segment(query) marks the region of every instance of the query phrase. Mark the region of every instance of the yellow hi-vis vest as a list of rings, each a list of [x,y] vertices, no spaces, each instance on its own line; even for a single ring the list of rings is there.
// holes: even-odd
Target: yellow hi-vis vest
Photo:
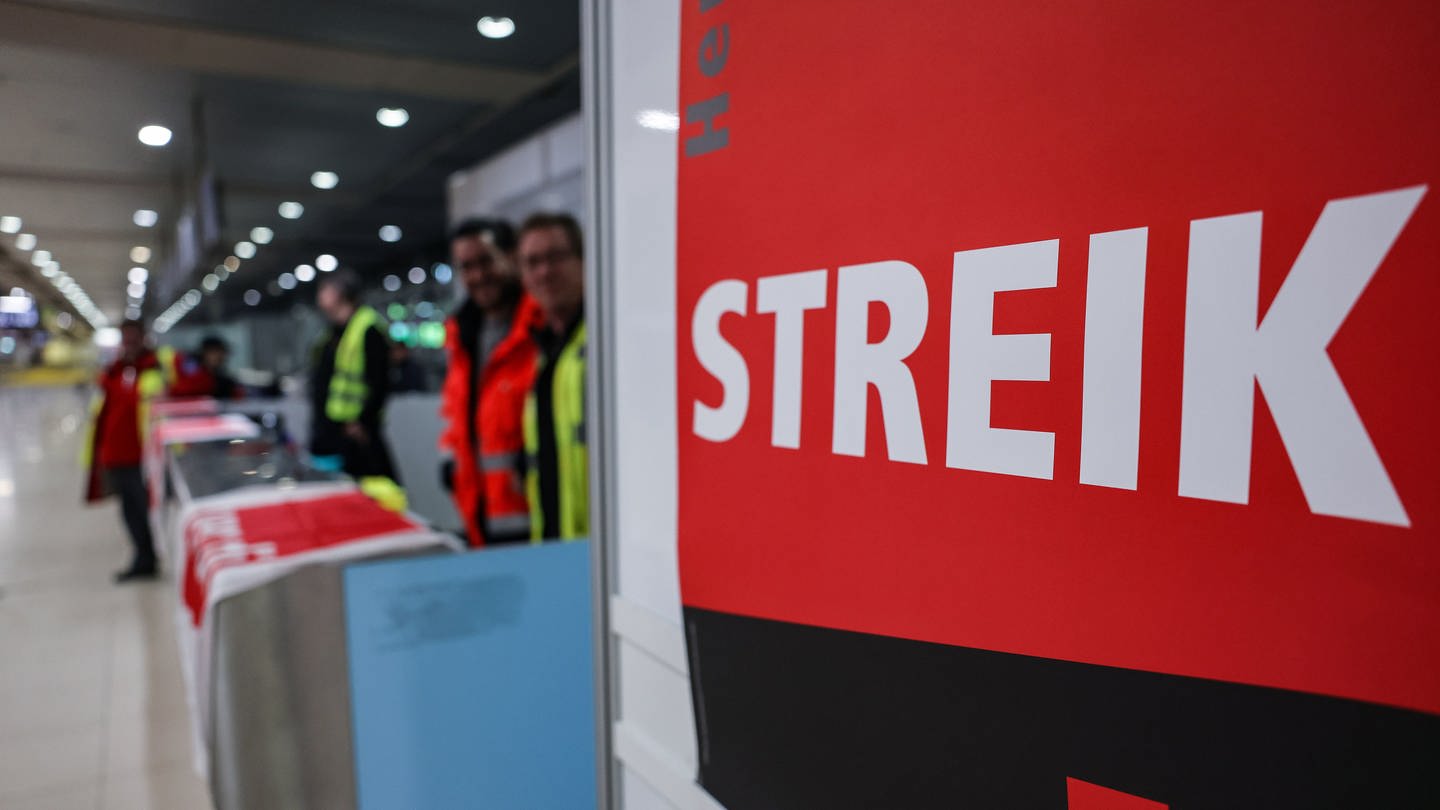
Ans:
[[[539,442],[539,417],[536,397],[532,389],[525,402],[523,426],[525,451],[530,462],[527,466],[526,489],[531,515],[532,542],[540,542],[542,528],[562,540],[572,540],[588,536],[588,458],[585,405],[585,326],[582,322],[554,361],[551,399],[552,413],[545,416],[553,421],[557,466],[558,526],[544,526],[538,466]],[[546,363],[543,354],[537,362]]]
[[[355,311],[345,328],[338,345],[326,403],[326,416],[331,420],[338,423],[354,422],[362,413],[369,391],[365,378],[365,335],[369,328],[384,322],[372,307],[362,306]]]

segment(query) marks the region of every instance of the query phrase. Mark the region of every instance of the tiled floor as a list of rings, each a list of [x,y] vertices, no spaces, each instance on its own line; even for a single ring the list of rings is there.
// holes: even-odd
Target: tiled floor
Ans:
[[[85,400],[72,388],[0,389],[0,809],[19,810],[205,810],[210,807],[207,790],[190,765],[189,724],[173,631],[171,581],[120,587],[111,584],[110,575],[129,561],[116,503],[88,509],[80,504],[81,476],[77,463],[79,441],[84,432]]]

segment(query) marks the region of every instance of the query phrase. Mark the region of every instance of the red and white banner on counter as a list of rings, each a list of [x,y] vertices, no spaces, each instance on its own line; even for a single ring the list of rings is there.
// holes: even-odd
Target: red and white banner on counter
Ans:
[[[176,522],[175,548],[180,550],[177,568],[178,598],[177,625],[182,664],[197,729],[195,752],[197,767],[206,768],[204,740],[209,739],[210,673],[213,645],[213,611],[220,601],[274,581],[305,565],[342,563],[398,553],[425,550],[459,550],[458,542],[451,536],[430,530],[417,516],[387,511],[350,482],[304,483],[289,487],[255,487],[200,499],[182,507]]]

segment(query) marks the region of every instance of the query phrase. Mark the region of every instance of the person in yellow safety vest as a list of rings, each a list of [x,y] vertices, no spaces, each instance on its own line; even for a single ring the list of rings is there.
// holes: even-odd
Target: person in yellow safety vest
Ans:
[[[542,311],[543,323],[531,333],[539,350],[536,380],[526,400],[523,417],[527,495],[530,507],[532,540],[571,540],[589,535],[588,441],[586,437],[583,236],[578,222],[568,214],[538,213],[526,220],[521,229],[518,252],[523,284]]]
[[[149,519],[149,493],[141,466],[151,400],[165,394],[163,371],[155,353],[147,346],[144,326],[140,321],[126,320],[119,328],[121,342],[116,360],[98,375],[96,395],[92,402],[89,434],[82,448],[82,465],[88,468],[85,498],[88,503],[96,503],[115,493],[120,497],[123,517],[133,546],[133,556],[130,566],[114,576],[121,583],[154,578],[158,573],[158,564]]]
[[[310,382],[312,412],[310,450],[315,467],[333,471],[342,470],[356,479],[379,476],[398,481],[397,472],[382,432],[384,408],[390,385],[390,347],[386,323],[373,308],[360,304],[361,288],[359,278],[352,271],[342,270],[326,275],[318,285],[316,304],[331,326],[313,351]]]

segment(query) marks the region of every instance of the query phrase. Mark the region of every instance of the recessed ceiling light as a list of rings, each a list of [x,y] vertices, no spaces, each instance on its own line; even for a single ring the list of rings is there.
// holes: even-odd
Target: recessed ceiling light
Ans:
[[[147,288],[144,283],[137,283],[131,282],[127,287],[127,293],[129,297],[137,299],[141,298],[145,295]]]
[[[53,260],[41,268],[42,275],[48,278],[53,278],[59,275],[60,271],[60,264]]]
[[[254,243],[247,241],[241,241],[235,245],[235,255],[241,259],[247,260],[253,258],[256,254],[257,249]]]
[[[315,264],[316,268],[322,272],[331,272],[338,268],[338,261],[335,256],[328,254],[322,254],[316,258]]]
[[[172,131],[164,126],[156,125],[147,125],[139,130],[138,137],[141,143],[153,147],[163,147],[170,143],[172,136]]]
[[[409,120],[409,114],[407,110],[403,108],[380,108],[376,114],[376,119],[381,125],[391,128],[396,128],[404,126]]]
[[[496,17],[486,16],[479,19],[477,23],[477,30],[483,36],[493,39],[501,39],[511,36],[516,30],[515,22],[510,17]]]
[[[45,250],[36,250],[32,255],[32,263],[37,267],[46,266],[53,258],[50,252]]]
[[[246,304],[253,307],[258,305],[262,299],[261,293],[255,289],[249,289],[243,294],[243,299]]]
[[[273,230],[267,227],[262,226],[251,229],[251,241],[259,245],[265,245],[270,243],[273,239],[274,234]]]
[[[412,267],[408,273],[408,277],[412,284],[418,285],[424,283],[428,275],[422,267]]]
[[[294,276],[298,281],[307,283],[313,280],[316,276],[316,269],[308,264],[303,264],[296,267],[294,271]]]
[[[223,261],[223,265],[232,272],[238,271],[241,263],[239,258],[233,255],[228,257]]]
[[[338,174],[328,171],[317,171],[312,174],[310,179],[313,186],[318,189],[325,190],[329,190],[335,188],[339,182],[339,178]]]
[[[207,274],[202,280],[202,287],[209,292],[214,292],[218,287],[220,283],[219,277],[212,273],[213,274]]]
[[[231,275],[231,271],[223,265],[218,265],[213,272],[222,281],[226,280]]]
[[[11,216],[0,216],[0,232],[8,234],[15,234],[19,232],[22,226],[22,222],[19,217]]]
[[[137,264],[147,263],[151,259],[152,253],[150,248],[143,246],[136,246],[131,249],[129,256],[131,261]]]
[[[401,280],[398,275],[391,274],[386,276],[383,280],[383,286],[386,291],[395,292],[401,288],[402,284]]]
[[[278,208],[278,212],[281,217],[290,220],[295,220],[300,218],[303,214],[305,209],[301,203],[292,201],[281,202]]]
[[[443,263],[438,263],[433,266],[432,271],[434,278],[439,282],[443,284],[449,284],[453,277],[453,271],[450,265]]]
[[[291,273],[287,272],[282,274],[278,277],[277,282],[281,289],[288,290],[294,289],[297,284],[297,278]]]
[[[156,211],[147,209],[140,209],[134,212],[133,221],[136,226],[143,228],[149,228],[155,226],[158,221],[158,214]]]
[[[143,267],[132,267],[127,274],[128,282],[144,284],[148,281],[148,270]]]
[[[387,225],[379,228],[379,238],[383,241],[389,243],[394,243],[399,241],[402,237],[402,230],[397,226],[391,225]]]
[[[21,251],[29,251],[34,249],[37,244],[37,238],[32,234],[26,233],[22,233],[16,236],[15,243],[16,248]]]

